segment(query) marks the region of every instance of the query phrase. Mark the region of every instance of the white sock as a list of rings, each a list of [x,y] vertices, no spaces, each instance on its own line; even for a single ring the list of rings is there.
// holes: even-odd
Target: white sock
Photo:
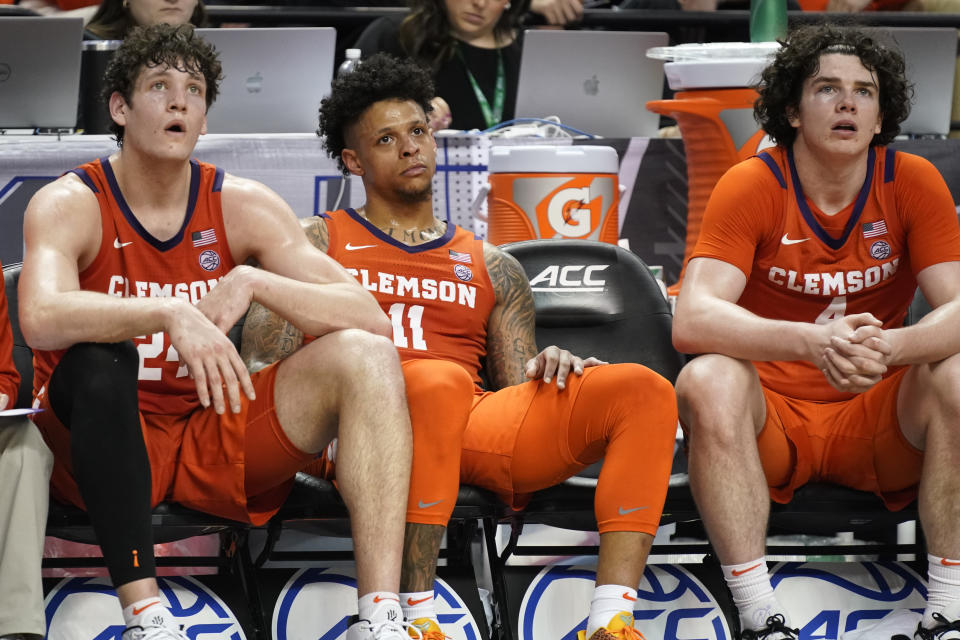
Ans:
[[[135,602],[124,608],[122,613],[126,627],[138,626],[142,627],[155,626],[162,626],[175,627],[176,624],[172,615],[162,603],[162,599],[158,595]]]
[[[401,607],[406,620],[411,621],[422,618],[428,618],[435,621],[437,617],[435,608],[434,593],[432,590],[421,592],[404,592],[399,594]]]
[[[625,611],[633,615],[634,607],[637,596],[636,588],[612,584],[608,584],[595,587],[586,629],[586,638],[590,638],[597,629],[606,627],[614,616]]]
[[[360,597],[358,601],[358,618],[374,623],[390,621],[400,623],[403,619],[403,614],[400,604],[399,596],[395,593],[385,592],[370,592]]]
[[[934,613],[942,613],[946,607],[960,599],[960,560],[946,559],[928,553],[928,588],[927,605],[923,617],[922,623],[925,628],[932,628],[937,624],[932,617]]]
[[[783,614],[789,626],[789,620],[784,609],[774,596],[764,556],[752,561],[734,565],[720,565],[738,611],[742,629],[759,630],[765,628],[767,618],[777,613]]]

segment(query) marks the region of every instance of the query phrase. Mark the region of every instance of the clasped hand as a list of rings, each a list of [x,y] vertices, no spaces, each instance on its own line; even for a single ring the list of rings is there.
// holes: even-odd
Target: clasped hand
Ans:
[[[832,387],[840,391],[856,393],[864,392],[881,380],[886,371],[892,350],[882,327],[882,323],[871,314],[865,313],[842,317],[823,326],[824,331],[818,356],[814,361]]]

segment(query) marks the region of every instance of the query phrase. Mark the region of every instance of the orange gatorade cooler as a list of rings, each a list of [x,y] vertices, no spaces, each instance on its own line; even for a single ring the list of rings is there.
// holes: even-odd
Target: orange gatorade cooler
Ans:
[[[619,195],[617,178],[619,163],[616,151],[608,146],[532,146],[496,146],[491,148],[489,161],[488,240],[497,245],[510,242],[540,238],[567,238],[596,240],[616,244],[619,235],[618,218]]]

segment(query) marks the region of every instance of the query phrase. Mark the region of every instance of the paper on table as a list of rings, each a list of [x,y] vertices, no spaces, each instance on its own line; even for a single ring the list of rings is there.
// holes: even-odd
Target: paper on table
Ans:
[[[11,409],[0,411],[0,417],[10,417],[30,415],[43,411],[43,408],[14,408],[16,409]]]

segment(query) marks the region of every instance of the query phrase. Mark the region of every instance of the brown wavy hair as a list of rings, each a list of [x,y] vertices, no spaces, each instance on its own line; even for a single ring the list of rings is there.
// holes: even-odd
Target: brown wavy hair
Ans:
[[[408,0],[411,12],[402,22],[398,30],[397,36],[404,53],[435,70],[455,54],[456,39],[453,35],[444,0]],[[494,29],[494,35],[498,42],[507,40],[520,26],[522,18],[528,11],[530,0],[512,0],[510,7],[504,10]]]
[[[144,67],[168,66],[181,71],[202,75],[206,83],[205,101],[208,109],[216,99],[222,77],[222,67],[217,53],[213,46],[197,35],[191,25],[177,25],[158,24],[147,27],[135,27],[112,56],[103,77],[102,98],[107,105],[113,92],[120,93],[129,105],[136,81]],[[116,137],[118,146],[122,146],[124,127],[112,121],[109,128]]]
[[[906,82],[904,58],[891,39],[883,37],[881,33],[853,26],[809,25],[797,28],[789,33],[772,63],[763,71],[758,89],[760,95],[754,106],[754,115],[763,130],[779,145],[791,146],[796,138],[796,130],[789,122],[790,113],[796,113],[801,100],[804,82],[819,71],[820,56],[829,53],[839,53],[857,56],[865,68],[876,74],[879,87],[879,104],[882,117],[881,132],[873,137],[870,145],[887,145],[900,131],[900,125],[909,114],[913,88]]]

